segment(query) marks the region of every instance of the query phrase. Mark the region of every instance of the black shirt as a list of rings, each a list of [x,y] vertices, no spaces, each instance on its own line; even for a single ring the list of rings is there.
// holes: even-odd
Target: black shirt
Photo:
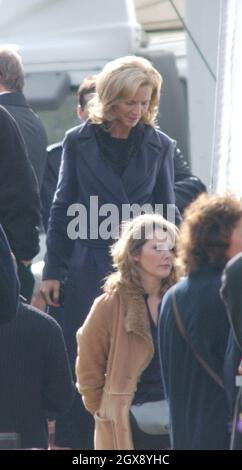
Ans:
[[[100,150],[101,158],[109,164],[112,168],[114,172],[120,176],[122,175],[129,163],[130,159],[134,157],[137,153],[141,144],[143,135],[143,128],[142,124],[138,124],[135,128],[131,129],[129,136],[125,139],[120,138],[112,137],[110,133],[105,129],[103,125],[99,125],[95,126],[96,137]]]
[[[151,361],[147,367],[143,372],[137,385],[137,389],[132,403],[134,404],[143,403],[151,401],[156,401],[164,399],[163,385],[162,384],[160,367],[159,358],[157,336],[157,326],[154,322],[148,304],[148,295],[145,295],[145,301],[147,309],[147,313],[149,318],[151,331],[154,347],[154,353],[153,357]],[[158,307],[158,312],[160,309],[160,304]]]

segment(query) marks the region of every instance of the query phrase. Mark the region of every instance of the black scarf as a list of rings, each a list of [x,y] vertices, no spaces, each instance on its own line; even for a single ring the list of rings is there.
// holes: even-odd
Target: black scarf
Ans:
[[[142,142],[144,131],[144,126],[140,123],[131,129],[129,136],[125,139],[115,138],[111,136],[105,124],[95,126],[95,130],[97,142],[99,147],[102,159],[107,162],[112,168],[114,172],[120,176],[122,175],[129,163],[131,159],[135,157],[139,151]]]

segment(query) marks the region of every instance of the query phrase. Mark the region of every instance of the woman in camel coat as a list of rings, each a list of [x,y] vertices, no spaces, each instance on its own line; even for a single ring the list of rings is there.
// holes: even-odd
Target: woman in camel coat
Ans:
[[[164,400],[156,341],[156,328],[159,307],[163,294],[175,281],[173,262],[173,253],[176,234],[176,227],[158,215],[142,215],[127,223],[120,239],[112,248],[112,257],[116,271],[107,278],[104,288],[105,293],[96,299],[84,324],[77,332],[78,352],[76,367],[78,386],[86,407],[95,417],[95,449],[161,449],[168,445],[168,435],[151,435],[139,431],[135,423],[130,420],[130,405],[154,401]]]

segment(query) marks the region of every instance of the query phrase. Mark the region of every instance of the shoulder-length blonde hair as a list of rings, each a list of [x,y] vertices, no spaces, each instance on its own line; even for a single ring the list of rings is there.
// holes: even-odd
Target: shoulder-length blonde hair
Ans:
[[[104,68],[101,73],[97,76],[96,87],[96,93],[93,98],[88,104],[90,118],[93,123],[100,124],[106,122],[110,122],[114,119],[113,114],[113,107],[121,101],[127,99],[131,99],[136,93],[140,86],[149,85],[152,89],[151,98],[147,112],[142,116],[141,121],[155,127],[155,121],[158,110],[160,98],[160,93],[162,82],[162,77],[147,59],[141,57],[131,56],[126,56],[109,62]]]
[[[180,264],[181,274],[188,274],[199,270],[203,265],[208,264],[215,267],[222,268],[228,260],[226,256],[226,252],[229,247],[232,232],[242,215],[242,207],[240,201],[234,197],[229,195],[222,196],[203,193],[193,202],[189,206],[184,213],[184,219],[181,225],[179,238],[177,246],[178,262]]]
[[[158,214],[145,214],[136,217],[131,221],[123,223],[121,235],[119,239],[111,248],[111,253],[113,261],[113,265],[114,271],[111,275],[107,277],[104,286],[104,291],[110,293],[118,291],[122,287],[132,292],[137,292],[143,294],[144,290],[142,285],[138,266],[135,261],[134,256],[140,253],[144,244],[150,239],[152,239],[157,230],[161,230],[167,233],[169,237],[170,245],[171,249],[175,248],[178,231],[177,227]],[[174,265],[168,278],[161,279],[160,293],[161,295],[172,285],[176,282],[177,279]]]

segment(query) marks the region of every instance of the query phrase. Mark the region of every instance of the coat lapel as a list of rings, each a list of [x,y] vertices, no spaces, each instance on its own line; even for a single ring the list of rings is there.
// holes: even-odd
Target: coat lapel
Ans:
[[[125,318],[124,320],[125,330],[128,332],[132,332],[140,336],[147,342],[150,344],[152,351],[154,351],[152,338],[151,334],[150,325],[144,298],[142,294],[132,292],[128,292],[127,289],[121,289],[120,295],[123,306],[124,314]]]
[[[89,169],[104,187],[105,187],[105,193],[108,185],[108,191],[111,193],[110,200],[115,203],[130,203],[127,195],[121,178],[113,172],[112,168],[101,158],[95,136],[94,131],[90,123],[87,122],[85,126],[80,130],[80,138],[79,142],[80,150],[81,155]]]
[[[25,96],[22,93],[18,92],[12,92],[8,93],[5,93],[1,95],[0,96],[0,102],[3,106],[8,105],[6,106],[25,107],[29,108],[30,107],[26,100]]]
[[[124,187],[127,193],[131,195],[136,192],[138,188],[142,188],[150,178],[150,177],[154,170],[154,166],[159,167],[162,162],[162,145],[160,140],[155,130],[151,127],[145,126],[145,130],[143,140],[140,147],[140,151],[137,153],[135,157],[130,160],[129,164],[125,170],[122,177]]]
[[[146,126],[143,139],[140,150],[134,158],[131,158],[127,167],[121,177],[115,174],[110,165],[101,158],[95,136],[92,123],[88,122],[80,128],[80,140],[79,138],[80,153],[89,169],[99,181],[105,189],[104,193],[108,190],[110,194],[110,198],[114,203],[125,204],[133,202],[132,193],[137,195],[137,191],[142,193],[143,189],[150,181],[154,170],[154,166],[158,168],[161,164],[162,160],[162,144],[157,134],[153,128]]]

